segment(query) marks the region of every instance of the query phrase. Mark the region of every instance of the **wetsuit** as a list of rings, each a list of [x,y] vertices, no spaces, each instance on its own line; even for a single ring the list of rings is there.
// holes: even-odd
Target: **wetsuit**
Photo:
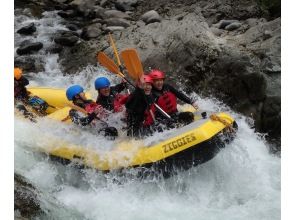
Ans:
[[[29,112],[25,106],[30,106],[39,116],[43,116],[47,114],[46,110],[49,106],[47,102],[46,102],[42,99],[36,96],[29,96],[30,92],[28,91],[27,91],[26,87],[29,83],[28,79],[23,76],[20,76],[22,77],[18,80],[14,78],[14,91],[15,105],[18,110],[26,117],[33,118],[33,114]]]
[[[23,101],[28,99],[29,98],[28,93],[28,92],[25,86],[29,85],[29,83],[28,79],[23,76],[20,76],[22,77],[18,80],[17,81],[14,77],[14,98],[17,100]]]
[[[125,105],[126,106],[127,116],[127,130],[128,128],[127,135],[130,136],[140,137],[144,136],[149,135],[152,133],[152,124],[155,122],[149,117],[153,117],[150,115],[150,109],[153,113],[155,113],[155,109],[153,106],[154,101],[154,97],[151,95],[145,95],[144,90],[140,88],[136,87],[134,91],[129,97]]]
[[[99,96],[97,98],[96,103],[100,105],[107,110],[116,112],[120,111],[124,101],[126,100],[126,96],[120,95],[119,93],[123,91],[126,87],[126,83],[124,82],[121,83],[115,86],[110,87],[110,94],[109,96],[105,96],[100,93],[99,92]],[[125,100],[120,100],[123,99]]]

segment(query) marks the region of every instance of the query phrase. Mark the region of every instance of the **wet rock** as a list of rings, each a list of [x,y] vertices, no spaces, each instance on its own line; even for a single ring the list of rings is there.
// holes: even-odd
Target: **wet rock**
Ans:
[[[46,52],[53,54],[60,53],[62,51],[63,47],[63,46],[55,44],[56,45],[49,46],[51,47],[46,48]]]
[[[64,3],[68,2],[68,0],[51,0],[57,3]]]
[[[41,57],[32,57],[32,56],[28,54],[29,55],[23,55],[15,58],[14,60],[15,66],[20,66],[24,71],[29,72],[36,72],[34,73],[40,72],[45,70],[45,65]]]
[[[79,29],[79,27],[77,25],[73,24],[67,24],[66,26],[69,30],[74,31],[80,30]]]
[[[262,22],[257,25],[250,28],[242,35],[238,36],[238,43],[242,45],[246,45],[247,50],[251,51],[258,56],[261,61],[260,66],[264,72],[269,73],[281,73],[281,30],[280,23],[282,19],[278,18],[274,20],[267,22]]]
[[[28,25],[21,28],[17,31],[17,33],[25,35],[30,35],[36,31],[36,28],[34,23],[32,23]]]
[[[101,0],[100,2],[100,6],[103,7],[104,7],[110,2],[107,0]]]
[[[78,44],[76,44],[72,47],[65,47],[61,52],[59,55],[59,61],[63,72],[68,74],[72,74],[76,73],[82,69],[83,68],[89,65],[95,65],[97,64],[96,55],[98,51],[102,50],[102,47],[96,44],[94,44],[90,41],[82,41]]]
[[[77,11],[77,13],[78,13],[83,16],[88,18],[92,19],[96,17],[96,12],[95,10],[97,7],[102,8],[100,7],[95,5],[95,1],[91,0],[75,0],[68,4],[73,7],[73,9]]]
[[[266,82],[265,77],[260,73],[258,73],[254,72],[256,73],[251,73],[247,75],[242,75],[241,78],[242,80],[245,85],[247,91],[248,97],[253,103],[260,102],[258,101],[262,101],[265,99],[266,91]]]
[[[124,12],[129,11],[133,11],[135,8],[136,5],[137,7],[138,1],[136,0],[117,0],[115,3],[115,7],[116,9],[121,11]]]
[[[76,16],[77,16],[77,15],[76,11],[72,10],[68,10],[66,11],[61,11],[57,12],[58,15],[63,18],[72,18]]]
[[[268,132],[268,134],[272,137],[279,138],[281,135],[281,97],[277,96],[270,96],[265,100],[262,111],[262,131],[264,132]]]
[[[236,20],[221,20],[217,25],[216,23],[216,27],[218,27],[220,29],[224,29],[229,25],[233,23],[239,22]]]
[[[103,26],[99,23],[94,23],[96,24],[93,24],[83,29],[82,33],[81,34],[81,38],[86,40],[90,40],[92,38],[96,38],[101,35],[102,31],[101,30],[101,26]]]
[[[107,25],[108,26],[120,26],[125,27],[125,28],[130,26],[130,22],[128,20],[121,18],[108,18],[110,19],[105,19],[104,21]]]
[[[104,12],[104,19],[111,18],[117,18],[130,19],[131,17],[127,14],[117,10],[108,10]]]
[[[237,29],[241,27],[241,23],[239,22],[234,22],[230,24],[226,26],[225,25],[225,30],[231,31]]]
[[[150,10],[152,11],[149,11],[142,15],[142,17],[141,17],[143,21],[147,24],[153,23],[156,22],[160,22],[162,19],[160,15],[154,10]]]
[[[37,216],[43,213],[42,209],[41,211],[40,203],[38,199],[37,194],[38,193],[35,187],[26,179],[22,176],[17,174],[14,174],[14,210],[19,212],[21,216],[27,218],[32,219]]]
[[[108,32],[121,31],[125,29],[124,27],[120,26],[109,26],[102,29],[106,32]]]
[[[212,33],[216,36],[221,36],[222,35],[224,31],[220,29],[213,27],[210,28],[210,29]]]
[[[65,46],[69,46],[70,47],[74,45],[78,42],[79,38],[77,33],[71,32],[60,32],[60,34],[59,32],[55,38],[54,37],[54,42],[61,45]]]
[[[99,6],[96,6],[96,5],[91,9],[91,14],[92,12],[93,16],[91,19],[100,18],[100,19],[104,18],[105,14],[104,16],[105,9]]]
[[[43,48],[43,44],[40,42],[28,42],[26,41],[22,43],[20,47],[16,50],[17,54],[20,55],[30,54],[34,52],[38,51]]]

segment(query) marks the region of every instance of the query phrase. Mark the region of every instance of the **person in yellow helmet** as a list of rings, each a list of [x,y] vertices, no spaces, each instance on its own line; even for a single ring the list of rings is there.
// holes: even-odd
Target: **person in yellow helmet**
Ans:
[[[46,114],[46,110],[49,106],[47,102],[46,102],[42,99],[36,96],[29,96],[31,92],[27,91],[26,87],[29,83],[28,79],[22,75],[22,69],[18,68],[14,68],[14,95],[15,105],[18,110],[23,113],[25,117],[32,117],[32,115],[27,109],[25,106],[26,105],[30,106],[37,112],[41,115],[45,115]]]

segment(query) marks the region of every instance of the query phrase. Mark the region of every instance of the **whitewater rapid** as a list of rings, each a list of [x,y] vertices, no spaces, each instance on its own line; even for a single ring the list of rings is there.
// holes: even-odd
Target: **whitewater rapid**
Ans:
[[[34,152],[34,147],[42,147],[56,137],[85,146],[95,146],[100,150],[107,150],[111,143],[86,131],[76,131],[74,125],[67,125],[42,119],[35,123],[16,118],[14,122],[15,133],[14,166],[15,172],[24,176],[34,184],[40,191],[38,195],[43,209],[48,211],[40,219],[90,219],[153,220],[176,220],[180,219],[215,220],[223,219],[244,220],[273,220],[280,219],[281,209],[281,158],[269,153],[269,148],[263,136],[254,132],[251,126],[250,119],[236,113],[219,101],[212,98],[202,98],[195,94],[191,94],[196,98],[201,109],[214,112],[225,111],[231,114],[237,121],[239,129],[235,140],[220,151],[216,157],[206,163],[167,179],[155,178],[149,178],[142,180],[121,177],[114,174],[103,174],[90,169],[80,171],[71,166],[64,166],[51,161],[45,156]],[[31,86],[41,86],[65,88],[70,85],[78,83],[83,86],[96,98],[93,82],[97,76],[107,76],[114,84],[120,82],[118,78],[98,66],[88,66],[74,76],[63,75],[58,64],[58,55],[42,54],[37,57],[45,63],[45,71],[37,74],[28,73]],[[53,13],[46,13],[43,19],[33,21],[42,29],[37,38],[47,43],[50,29],[65,29]],[[22,17],[16,17],[15,30],[24,22],[29,23],[32,18]],[[147,141],[156,141],[158,137],[153,135]],[[16,45],[21,41],[16,37]]]

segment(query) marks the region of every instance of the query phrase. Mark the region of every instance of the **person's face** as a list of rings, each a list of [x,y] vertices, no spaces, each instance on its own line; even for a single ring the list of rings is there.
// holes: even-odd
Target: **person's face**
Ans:
[[[154,79],[153,81],[153,85],[156,89],[161,90],[162,89],[164,80],[162,79]]]
[[[144,83],[143,90],[144,88],[144,92],[146,95],[150,95],[151,93],[152,87],[151,83]]]
[[[106,88],[102,88],[98,91],[104,96],[109,96],[110,94],[110,87],[104,87]]]
[[[79,98],[83,100],[87,100],[87,99],[84,92],[78,94]]]

